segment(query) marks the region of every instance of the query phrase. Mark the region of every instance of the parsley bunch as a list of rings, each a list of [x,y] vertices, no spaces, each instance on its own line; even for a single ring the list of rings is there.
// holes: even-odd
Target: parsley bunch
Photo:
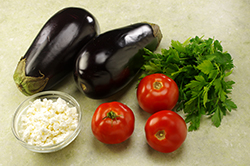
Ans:
[[[145,72],[142,74],[141,79],[147,75],[155,73],[162,73],[175,80],[179,88],[179,101],[175,108],[176,111],[183,110],[186,115],[185,119],[186,123],[190,123],[188,130],[190,131],[197,130],[200,125],[200,120],[202,115],[206,115],[211,116],[212,123],[217,127],[219,127],[223,116],[225,116],[227,111],[231,112],[231,110],[237,108],[236,104],[227,96],[231,92],[232,86],[235,82],[227,79],[226,77],[232,73],[234,67],[232,58],[230,54],[224,51],[219,41],[211,38],[207,39],[200,38],[197,36],[194,38],[190,38],[183,43],[176,41],[172,41],[170,49],[162,49],[160,54],[154,53],[146,49],[145,50],[145,63],[142,68]]]

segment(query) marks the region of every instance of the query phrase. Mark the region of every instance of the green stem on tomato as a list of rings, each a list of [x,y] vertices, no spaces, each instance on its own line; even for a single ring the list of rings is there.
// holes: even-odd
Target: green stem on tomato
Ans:
[[[118,115],[113,111],[109,111],[105,117],[104,116],[103,120],[107,118],[110,118],[111,120],[111,124],[113,127],[113,120],[117,121],[117,117],[119,117],[123,115]]]

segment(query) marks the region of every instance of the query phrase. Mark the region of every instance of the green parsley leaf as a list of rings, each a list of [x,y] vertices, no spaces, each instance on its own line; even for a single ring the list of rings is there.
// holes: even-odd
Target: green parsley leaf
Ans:
[[[230,99],[226,99],[224,103],[224,105],[228,111],[229,109],[230,113],[232,109],[236,109],[237,107],[235,103]]]
[[[200,70],[201,70],[201,72],[205,73],[203,74],[208,74],[214,70],[214,67],[210,60],[203,60],[205,61],[201,61],[203,62],[196,67]]]
[[[218,106],[217,108],[211,119],[213,123],[216,127],[219,127],[221,123],[222,116],[223,116],[222,112]]]

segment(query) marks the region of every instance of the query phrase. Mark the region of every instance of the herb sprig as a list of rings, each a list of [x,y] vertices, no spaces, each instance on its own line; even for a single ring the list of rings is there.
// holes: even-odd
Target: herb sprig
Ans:
[[[220,126],[222,118],[226,115],[227,111],[231,112],[231,110],[237,108],[236,104],[229,98],[228,94],[231,93],[232,86],[235,82],[227,79],[226,77],[232,73],[234,67],[232,58],[230,54],[224,51],[219,41],[211,38],[207,39],[203,39],[203,37],[196,36],[195,38],[187,39],[183,44],[178,41],[171,41],[171,47],[168,49],[162,49],[160,54],[154,53],[146,49],[144,57],[146,61],[142,68],[145,72],[141,75],[141,79],[147,75],[155,73],[162,73],[174,79],[179,88],[179,101],[175,109],[176,111],[183,110],[186,115],[185,119],[186,123],[190,123],[188,130],[190,131],[197,130],[200,125],[201,116],[206,115],[210,116],[213,123],[216,127]]]

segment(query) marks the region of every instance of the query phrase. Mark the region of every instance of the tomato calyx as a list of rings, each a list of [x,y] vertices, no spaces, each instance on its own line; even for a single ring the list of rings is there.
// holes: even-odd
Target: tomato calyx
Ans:
[[[103,120],[107,118],[111,119],[111,125],[113,125],[113,121],[115,120],[116,122],[118,117],[119,117],[123,115],[118,115],[113,111],[109,111],[105,117],[104,116]]]
[[[166,134],[165,130],[161,130],[157,131],[157,132],[154,136],[159,140],[164,140],[166,138]]]
[[[156,81],[153,83],[153,88],[157,90],[161,89],[163,86],[162,82]]]

